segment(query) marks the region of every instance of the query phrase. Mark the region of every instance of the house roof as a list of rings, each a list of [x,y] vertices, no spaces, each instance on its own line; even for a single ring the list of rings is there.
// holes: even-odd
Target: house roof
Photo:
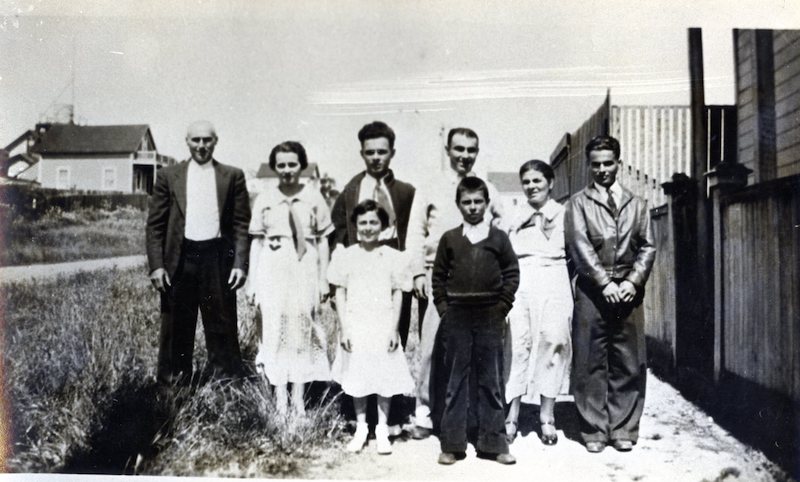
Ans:
[[[494,185],[500,193],[521,193],[520,181],[518,173],[514,172],[488,172],[487,177],[488,181]]]
[[[257,178],[276,178],[278,177],[277,173],[270,168],[269,163],[262,163],[256,175]],[[319,177],[318,167],[316,163],[308,163],[308,166],[301,173],[301,177],[308,178],[315,178]]]
[[[42,154],[125,154],[137,151],[144,137],[149,131],[149,125],[82,126],[73,124],[53,124],[31,148],[31,152]]]

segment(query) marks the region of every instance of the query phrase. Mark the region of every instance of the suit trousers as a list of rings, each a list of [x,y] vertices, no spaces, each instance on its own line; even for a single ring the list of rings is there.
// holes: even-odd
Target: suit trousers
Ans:
[[[468,425],[472,422],[477,422],[477,433],[476,450],[490,454],[508,453],[508,445],[505,437],[504,390],[503,367],[504,361],[505,315],[499,305],[458,305],[450,304],[441,322],[439,334],[443,352],[442,375],[446,377],[446,390],[440,424],[439,438],[442,452],[465,452],[468,441]],[[472,415],[478,420],[472,421],[467,419]],[[475,393],[471,397],[471,385]]]
[[[644,328],[640,308],[644,295],[644,289],[639,289],[633,302],[613,305],[606,302],[600,290],[588,281],[579,277],[576,288],[576,297],[573,321],[573,355],[572,388],[579,417],[581,435],[585,442],[605,442],[617,440],[628,440],[635,443],[638,438],[639,423],[644,407],[646,380],[646,354]]]
[[[214,239],[200,242],[184,240],[180,262],[171,286],[161,296],[161,325],[158,370],[159,381],[168,383],[176,379],[185,384],[191,377],[193,369],[192,363],[198,308],[201,313],[208,355],[208,368],[217,374],[225,376],[235,376],[241,374],[242,364],[237,331],[236,292],[228,288],[227,281],[231,268],[230,251],[222,239]]]

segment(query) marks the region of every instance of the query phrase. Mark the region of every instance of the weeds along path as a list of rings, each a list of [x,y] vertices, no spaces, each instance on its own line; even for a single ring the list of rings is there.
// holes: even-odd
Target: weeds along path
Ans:
[[[59,263],[26,265],[20,266],[0,267],[0,283],[24,281],[34,279],[48,279],[60,275],[67,275],[82,271],[91,271],[116,267],[122,269],[143,265],[147,257],[143,255],[127,256]]]

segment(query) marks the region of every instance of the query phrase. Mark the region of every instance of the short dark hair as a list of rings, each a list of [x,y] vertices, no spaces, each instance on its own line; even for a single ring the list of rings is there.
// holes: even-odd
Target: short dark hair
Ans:
[[[389,226],[389,216],[386,210],[375,201],[371,199],[367,199],[356,205],[351,214],[350,221],[356,225],[358,216],[360,216],[372,211],[375,211],[381,223],[382,230]]]
[[[479,141],[477,133],[473,130],[469,128],[463,127],[452,128],[448,133],[447,140],[447,146],[450,146],[452,139],[455,135],[463,135],[469,138],[473,138]]]
[[[367,140],[381,138],[387,138],[389,142],[390,147],[394,149],[395,137],[395,133],[386,123],[379,121],[374,121],[363,126],[358,133],[358,139],[363,144]]]
[[[613,151],[615,157],[618,161],[620,158],[620,145],[617,139],[608,135],[598,135],[589,141],[585,148],[586,163],[589,161],[590,152],[595,151],[609,150]]]
[[[305,149],[299,142],[293,141],[285,141],[275,146],[270,153],[269,158],[269,167],[274,171],[276,168],[276,155],[279,153],[295,153],[297,156],[302,170],[306,169],[308,165],[307,155]]]
[[[456,203],[459,203],[463,193],[466,192],[474,192],[481,191],[488,205],[490,200],[488,188],[485,182],[480,178],[473,176],[469,176],[462,179],[459,183],[456,190]]]
[[[539,172],[543,175],[548,182],[554,181],[554,172],[551,166],[547,163],[541,160],[529,160],[522,164],[519,170],[519,174],[520,180],[526,172],[531,170]]]

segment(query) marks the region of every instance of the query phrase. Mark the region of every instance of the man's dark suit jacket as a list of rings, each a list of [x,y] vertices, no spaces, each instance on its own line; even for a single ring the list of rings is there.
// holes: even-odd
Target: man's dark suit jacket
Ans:
[[[331,215],[336,234],[336,242],[348,246],[357,242],[356,225],[350,219],[351,214],[358,203],[360,184],[367,172],[361,172],[349,181],[345,186],[334,204]],[[411,184],[395,179],[392,171],[390,169],[385,178],[385,184],[389,192],[395,213],[398,239],[398,250],[404,250],[407,230],[415,189]]]
[[[159,170],[151,199],[146,229],[147,254],[150,272],[160,268],[165,268],[170,278],[174,278],[179,264],[184,235],[186,206],[187,174],[190,160]],[[220,230],[221,236],[228,246],[228,256],[232,262],[231,269],[243,269],[246,273],[249,257],[249,245],[248,230],[250,218],[250,207],[244,174],[240,169],[211,160],[215,171],[220,218]]]

